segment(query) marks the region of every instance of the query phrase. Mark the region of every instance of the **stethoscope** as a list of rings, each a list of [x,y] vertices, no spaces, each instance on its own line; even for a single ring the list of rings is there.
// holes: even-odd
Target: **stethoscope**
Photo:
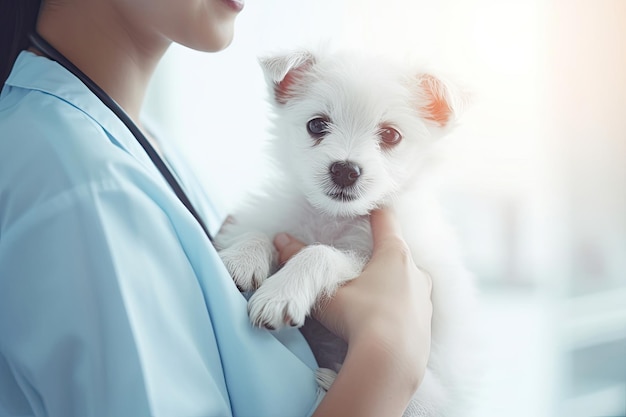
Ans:
[[[87,88],[101,100],[103,104],[111,110],[129,130],[145,151],[154,164],[168,183],[178,198],[198,222],[211,242],[212,238],[205,224],[193,206],[185,193],[167,166],[138,127],[118,104],[92,80],[56,49],[51,45],[37,33],[30,33],[29,38],[31,45],[48,58],[58,63],[84,83]]]

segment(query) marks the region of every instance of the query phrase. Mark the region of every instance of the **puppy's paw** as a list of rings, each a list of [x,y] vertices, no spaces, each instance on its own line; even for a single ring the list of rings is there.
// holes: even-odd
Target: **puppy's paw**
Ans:
[[[272,330],[281,328],[286,325],[294,327],[301,327],[304,323],[305,319],[311,308],[312,304],[311,297],[307,295],[305,290],[294,285],[294,281],[281,270],[269,279],[253,294],[248,303],[248,312],[252,324],[258,327],[264,327]]]
[[[320,387],[326,391],[330,388],[337,376],[337,372],[327,368],[320,368],[316,371],[315,378],[316,376],[316,381]]]
[[[273,246],[268,237],[261,234],[248,234],[230,246],[220,251],[218,253],[234,281],[240,290],[245,291],[255,290],[260,287],[269,274],[272,266],[273,260],[275,256]]]
[[[262,285],[250,299],[248,303],[248,310],[251,321],[254,325],[271,329],[278,329],[286,324],[295,327],[301,327],[318,298],[333,294],[340,283],[353,279],[360,273],[363,261],[349,253],[344,253],[336,249],[323,245],[312,245],[303,249],[286,263],[280,270],[266,281]]]

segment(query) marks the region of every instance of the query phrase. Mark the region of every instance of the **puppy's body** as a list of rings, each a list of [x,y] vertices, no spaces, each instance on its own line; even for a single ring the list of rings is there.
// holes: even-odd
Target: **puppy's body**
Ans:
[[[429,185],[428,168],[436,141],[443,135],[458,109],[458,102],[449,87],[433,76],[406,72],[386,64],[361,58],[330,55],[321,57],[306,53],[294,53],[262,62],[273,94],[276,115],[270,153],[276,166],[275,178],[234,217],[234,223],[226,225],[216,240],[221,256],[238,286],[245,290],[258,289],[249,301],[250,318],[255,325],[276,328],[285,325],[302,326],[313,305],[336,290],[339,285],[358,276],[371,255],[372,243],[368,213],[378,206],[393,206],[416,264],[431,275],[433,282],[432,346],[427,374],[405,415],[434,416],[454,415],[454,408],[463,392],[468,360],[465,352],[465,327],[472,302],[472,286],[455,247],[453,235],[446,224]],[[308,321],[303,332],[311,344],[321,366],[330,367],[343,359],[345,345],[314,323]],[[279,232],[287,232],[309,245],[277,271],[276,256],[271,240]]]

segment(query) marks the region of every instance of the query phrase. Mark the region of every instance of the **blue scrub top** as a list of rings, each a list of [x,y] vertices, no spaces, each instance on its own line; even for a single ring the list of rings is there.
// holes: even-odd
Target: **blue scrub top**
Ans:
[[[218,416],[291,417],[311,415],[322,396],[314,380],[315,361],[299,331],[289,329],[276,334],[250,326],[245,302],[198,223],[182,205],[129,131],[81,82],[54,61],[22,51],[0,95],[0,416],[120,416]],[[185,164],[165,147],[166,159],[214,236],[224,217],[209,200]]]

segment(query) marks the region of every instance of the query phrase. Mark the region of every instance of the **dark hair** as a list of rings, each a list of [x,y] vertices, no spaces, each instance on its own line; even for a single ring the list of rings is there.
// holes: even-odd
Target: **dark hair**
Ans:
[[[42,0],[2,0],[0,3],[0,87],[3,86],[11,70],[20,51],[28,47],[28,34],[35,29],[38,13]]]

